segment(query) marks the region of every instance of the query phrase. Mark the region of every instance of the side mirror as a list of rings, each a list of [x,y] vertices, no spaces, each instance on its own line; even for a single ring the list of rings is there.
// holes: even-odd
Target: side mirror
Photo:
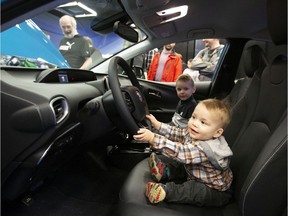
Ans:
[[[138,66],[133,66],[133,68],[132,69],[135,74],[137,78],[145,79],[145,76],[143,68]]]
[[[116,21],[114,24],[113,29],[114,33],[115,33],[121,37],[122,38],[130,42],[137,43],[138,41],[139,36],[137,31],[133,28],[127,25],[120,22],[121,21]]]

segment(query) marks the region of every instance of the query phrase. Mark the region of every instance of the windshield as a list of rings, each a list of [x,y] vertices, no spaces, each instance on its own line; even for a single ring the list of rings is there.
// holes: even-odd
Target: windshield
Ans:
[[[71,2],[67,4],[61,5],[48,12],[42,13],[30,19],[18,24],[7,30],[1,33],[1,65],[5,65],[23,67],[48,68],[65,68],[69,67],[76,68],[89,69],[102,62],[121,51],[134,44],[123,39],[113,32],[113,24],[119,20],[126,24],[132,25],[128,16],[123,11],[117,1],[102,1],[104,0],[94,1],[84,0],[80,2]],[[71,22],[71,28],[69,31],[69,22],[64,20],[62,24],[60,20],[64,15],[72,17],[75,22]],[[140,38],[146,38],[140,31]],[[84,38],[86,42],[83,42]]]

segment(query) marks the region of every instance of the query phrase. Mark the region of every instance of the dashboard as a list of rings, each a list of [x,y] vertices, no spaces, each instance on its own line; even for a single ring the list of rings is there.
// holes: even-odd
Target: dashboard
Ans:
[[[37,76],[36,81],[38,83],[66,83],[85,82],[93,81],[97,80],[95,73],[94,73],[90,71],[85,71],[78,69],[71,69],[71,67],[68,71],[67,69],[55,68],[57,69],[48,69],[43,71]]]
[[[106,75],[100,75],[90,71],[70,68],[45,69],[33,68],[5,67],[1,67],[1,112],[2,116],[1,121],[6,126],[2,128],[1,147],[5,154],[1,157],[2,179],[3,182],[10,182],[10,178],[14,178],[24,186],[16,189],[15,185],[5,185],[5,199],[15,199],[28,185],[37,184],[38,180],[44,178],[48,173],[61,165],[69,157],[81,149],[81,145],[94,140],[113,130],[114,126],[107,115],[102,104],[102,97],[104,93],[108,91],[107,86]]]

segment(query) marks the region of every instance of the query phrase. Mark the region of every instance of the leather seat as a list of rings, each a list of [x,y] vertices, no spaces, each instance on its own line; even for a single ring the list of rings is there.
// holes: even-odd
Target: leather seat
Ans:
[[[236,103],[242,99],[249,87],[251,83],[254,76],[258,76],[260,78],[261,74],[264,69],[268,64],[268,60],[265,54],[265,49],[266,43],[261,41],[250,40],[246,44],[243,50],[236,77],[238,77],[236,82],[231,92],[225,98],[230,104],[233,107]]]
[[[264,50],[267,45],[265,42],[255,41],[252,40],[247,42],[245,46],[241,57],[239,69],[237,74],[245,73],[245,76],[238,80],[229,94],[225,98],[231,106],[232,110],[232,120],[230,124],[223,133],[230,147],[232,147],[237,139],[241,134],[251,120],[253,113],[255,109],[257,99],[259,95],[260,84],[261,80],[261,76],[264,69],[268,64],[268,61],[264,52]],[[245,93],[249,92],[249,96]]]

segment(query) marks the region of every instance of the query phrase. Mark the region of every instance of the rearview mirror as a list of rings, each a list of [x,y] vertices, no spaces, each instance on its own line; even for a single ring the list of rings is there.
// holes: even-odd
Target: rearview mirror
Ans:
[[[133,28],[125,24],[120,22],[121,21],[116,21],[114,24],[113,29],[114,33],[116,33],[118,35],[122,38],[130,42],[137,43],[138,41],[139,36],[137,31]]]

